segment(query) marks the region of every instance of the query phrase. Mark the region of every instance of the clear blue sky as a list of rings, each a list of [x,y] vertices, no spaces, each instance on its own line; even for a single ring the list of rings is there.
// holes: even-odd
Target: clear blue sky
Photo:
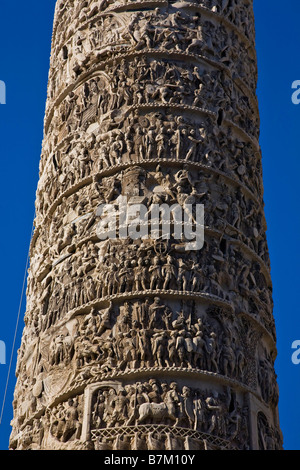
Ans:
[[[261,144],[263,156],[266,214],[268,225],[268,239],[271,257],[278,345],[278,357],[276,364],[280,390],[280,419],[286,449],[300,450],[300,439],[298,423],[300,419],[299,393],[300,387],[300,366],[293,365],[291,359],[291,345],[294,340],[300,340],[300,320],[297,294],[299,287],[299,245],[300,221],[298,205],[299,172],[300,168],[299,141],[300,107],[291,103],[291,83],[300,79],[299,39],[300,0],[254,0],[255,7],[259,72],[258,93],[261,117]],[[12,2],[2,2],[0,22],[0,79],[7,83],[7,105],[0,105],[0,145],[1,167],[0,201],[1,221],[0,244],[2,248],[0,278],[1,303],[0,326],[0,340],[5,341],[7,349],[7,365],[0,365],[0,413],[2,404],[12,347],[34,211],[34,203],[42,139],[53,15],[55,0],[16,0]],[[12,415],[12,403],[15,380],[16,351],[15,351],[0,433],[0,449],[7,449]],[[17,333],[16,350],[19,346],[23,325],[21,320]],[[21,317],[25,307],[23,303]]]

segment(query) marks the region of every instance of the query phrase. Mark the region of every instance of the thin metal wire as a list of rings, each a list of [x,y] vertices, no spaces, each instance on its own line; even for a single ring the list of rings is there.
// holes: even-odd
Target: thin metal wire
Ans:
[[[6,383],[3,400],[1,411],[0,420],[0,425],[1,427],[3,417],[6,400],[8,388],[10,377],[12,365],[13,358],[14,354],[17,335],[20,317],[22,307],[25,288],[26,283],[27,279],[27,273],[29,264],[30,256],[30,246],[29,244],[27,259],[26,263],[24,276],[22,288],[20,302],[19,307],[16,324],[14,335],[13,344],[10,359],[9,366]],[[34,226],[34,221],[33,221],[30,239],[30,244],[33,236]]]

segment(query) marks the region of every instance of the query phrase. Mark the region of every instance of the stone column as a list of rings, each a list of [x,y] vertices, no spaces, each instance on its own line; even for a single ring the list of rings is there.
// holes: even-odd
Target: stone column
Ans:
[[[97,1],[59,0],[56,7],[40,175],[36,199],[36,225],[31,247],[31,265],[28,278],[26,322],[18,360],[11,449],[67,449],[130,450],[281,449],[282,442],[277,413],[278,395],[274,365],[276,355],[276,337],[272,309],[272,288],[264,212],[258,105],[256,95],[257,72],[252,1],[205,0],[177,2],[163,0],[119,1]],[[127,201],[127,208],[144,207],[148,216],[155,205],[193,210],[189,222],[195,229],[197,208],[204,206],[205,243],[195,247],[186,232],[179,238],[172,223],[169,238],[126,236],[121,201]],[[105,238],[107,214],[102,209],[109,204],[109,219],[119,224],[114,237]],[[136,229],[149,228],[147,221]]]

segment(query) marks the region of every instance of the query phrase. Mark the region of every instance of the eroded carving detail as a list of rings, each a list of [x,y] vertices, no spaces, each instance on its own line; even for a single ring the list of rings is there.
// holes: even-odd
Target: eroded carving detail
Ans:
[[[127,1],[59,0],[56,6],[43,146],[36,200],[36,227],[31,246],[31,265],[28,278],[25,326],[18,358],[11,449],[181,450],[236,449],[280,449],[282,444],[278,419],[278,389],[274,370],[276,334],[272,310],[272,288],[263,203],[263,191],[257,98],[255,94],[257,73],[254,43],[254,25],[251,1],[203,0],[179,3],[156,0]],[[204,204],[205,243],[201,250],[186,249],[186,239],[175,237],[174,222],[168,239],[117,237],[113,239],[100,239],[99,229],[103,216],[98,208],[103,204],[111,204],[120,220],[119,201],[124,197],[132,204],[143,204],[148,215],[155,204],[177,205],[183,209],[189,205]]]

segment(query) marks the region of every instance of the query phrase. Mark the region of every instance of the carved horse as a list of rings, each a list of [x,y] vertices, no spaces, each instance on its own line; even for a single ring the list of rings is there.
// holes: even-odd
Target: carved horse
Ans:
[[[152,423],[161,423],[163,419],[170,419],[176,423],[177,419],[174,413],[165,403],[145,403],[139,406],[139,416],[137,420],[137,424],[142,424],[146,419],[151,419]]]

